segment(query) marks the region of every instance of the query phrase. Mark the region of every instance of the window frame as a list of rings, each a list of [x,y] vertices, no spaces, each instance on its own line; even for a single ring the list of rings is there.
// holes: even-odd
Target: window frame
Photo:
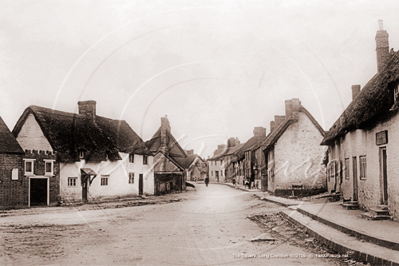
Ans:
[[[134,163],[134,154],[132,153],[130,154],[129,155],[129,160],[128,158],[129,162],[130,163]]]
[[[128,183],[130,184],[134,184],[134,172],[129,172],[129,178]]]
[[[101,175],[100,184],[100,186],[108,186],[109,184],[109,175]],[[107,182],[103,182],[103,180],[105,181]]]
[[[24,175],[27,176],[34,176],[34,170],[35,160],[37,159],[27,159],[25,158],[23,159],[24,163]],[[31,163],[31,171],[26,171],[27,167],[27,163]]]
[[[345,172],[344,170],[345,175],[345,179],[348,180],[350,179],[350,158],[345,158],[344,164],[345,168]]]
[[[44,163],[44,175],[47,176],[53,176],[54,174],[54,160],[50,159],[43,159]],[[50,170],[52,171],[48,172],[45,170],[47,170],[46,167],[47,163],[50,163],[51,167],[50,165]]]
[[[72,188],[77,187],[77,177],[68,177],[67,182],[67,187]],[[72,179],[74,184],[72,186],[71,184],[70,180],[71,181]]]
[[[79,152],[79,159],[84,159],[85,157],[85,151],[81,150]]]
[[[143,165],[147,165],[148,163],[148,156],[147,155],[143,155]]]
[[[359,156],[359,179],[362,180],[366,180],[367,178],[367,159],[366,155],[361,155],[363,156]]]

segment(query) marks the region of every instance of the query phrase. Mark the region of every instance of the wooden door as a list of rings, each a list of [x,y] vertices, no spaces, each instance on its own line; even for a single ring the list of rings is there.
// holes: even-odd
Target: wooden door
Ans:
[[[380,147],[380,180],[381,188],[380,192],[381,196],[381,204],[387,205],[388,203],[388,190],[387,171],[387,160],[386,147],[382,147],[381,149]]]
[[[143,174],[139,174],[139,195],[143,195]]]
[[[87,202],[88,186],[88,181],[89,179],[87,175],[83,175],[81,176],[82,180],[82,200],[85,202]]]

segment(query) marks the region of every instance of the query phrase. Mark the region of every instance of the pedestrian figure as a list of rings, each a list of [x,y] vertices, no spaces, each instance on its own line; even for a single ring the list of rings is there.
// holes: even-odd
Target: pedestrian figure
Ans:
[[[205,183],[208,188],[209,179],[207,176],[205,179]]]
[[[234,177],[233,176],[232,182],[234,187],[236,187],[236,181]]]
[[[249,182],[247,178],[245,181],[245,187],[248,187],[249,189]]]

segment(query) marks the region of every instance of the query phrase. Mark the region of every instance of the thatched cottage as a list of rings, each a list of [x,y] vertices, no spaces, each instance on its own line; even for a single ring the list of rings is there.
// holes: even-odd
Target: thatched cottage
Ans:
[[[398,95],[399,89],[399,53],[389,49],[388,34],[383,28],[382,21],[379,21],[379,29],[376,36],[377,67],[378,71],[360,91],[360,85],[352,86],[352,101],[326,134],[321,144],[328,146],[328,191],[342,192],[344,201],[343,206],[347,208],[354,208],[358,206],[370,212],[364,215],[371,218],[390,218],[399,219],[399,168],[397,161],[399,149],[399,118],[398,114],[399,106]]]
[[[37,106],[30,106],[22,114],[13,130],[14,136],[26,154],[24,158],[25,170],[25,176],[29,177],[31,184],[35,184],[35,190],[48,194],[37,200],[46,199],[49,205],[61,202],[91,201],[91,200],[154,193],[154,183],[153,172],[151,168],[153,158],[141,139],[125,121],[106,118],[96,115],[96,101],[78,101],[79,114],[59,111]]]

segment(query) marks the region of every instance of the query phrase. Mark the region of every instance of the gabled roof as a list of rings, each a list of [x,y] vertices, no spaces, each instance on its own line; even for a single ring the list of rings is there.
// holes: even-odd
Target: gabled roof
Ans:
[[[245,151],[249,150],[251,148],[255,145],[261,140],[265,138],[265,137],[252,136],[241,148],[238,149],[236,153],[237,157],[238,162],[239,161],[243,159],[245,155]]]
[[[167,139],[168,141],[167,146],[169,150],[169,156],[174,158],[177,157],[185,158],[187,155],[183,148],[181,147],[174,137],[170,132],[170,131],[166,130]],[[158,151],[161,145],[161,127],[160,127],[150,140],[146,141],[145,144],[148,149],[152,152],[154,153]]]
[[[199,155],[193,154],[194,155],[190,155],[185,158],[174,157],[174,160],[178,162],[184,169],[188,169],[192,164],[199,160],[203,161],[201,157]]]
[[[208,161],[219,160],[224,156],[225,156],[228,151],[228,149],[227,145],[223,144],[224,145],[220,145],[219,144],[218,149],[215,150],[212,157],[208,159]]]
[[[177,158],[173,158],[165,154],[161,151],[158,151],[154,153],[154,157],[159,153],[173,163],[177,167],[181,170],[185,170],[185,168],[175,159]],[[181,159],[180,157],[179,159]]]
[[[146,149],[142,140],[124,120],[114,120],[98,116],[95,117],[95,122],[87,115],[64,112],[37,106],[29,106],[22,115],[15,126],[13,132],[14,136],[17,137],[23,125],[30,114],[33,114],[43,133],[62,162],[72,162],[78,160],[79,151],[85,151],[86,156],[85,160],[94,162],[103,161],[107,158],[111,160],[117,160],[121,159],[118,152],[134,153],[139,154],[149,154],[149,151]]]
[[[265,140],[261,143],[260,143],[259,147],[263,150],[267,149],[276,143],[276,142],[282,135],[287,129],[289,126],[297,121],[296,117],[292,115],[282,123],[273,131],[269,133]],[[319,131],[322,136],[325,136],[325,132],[322,128],[310,113],[302,106],[299,107],[299,112],[303,113],[310,119],[313,124]]]
[[[24,154],[23,150],[9,129],[1,117],[0,118],[0,153],[3,154],[5,153],[10,154]]]
[[[394,104],[393,93],[392,89],[399,78],[399,56],[398,52],[390,52],[390,59],[385,67],[381,72],[376,74],[364,87],[358,94],[355,99],[351,102],[341,115],[333,125],[328,132],[321,143],[321,145],[331,145],[335,139],[345,134],[349,131],[367,127],[369,123],[380,116],[388,113]]]

